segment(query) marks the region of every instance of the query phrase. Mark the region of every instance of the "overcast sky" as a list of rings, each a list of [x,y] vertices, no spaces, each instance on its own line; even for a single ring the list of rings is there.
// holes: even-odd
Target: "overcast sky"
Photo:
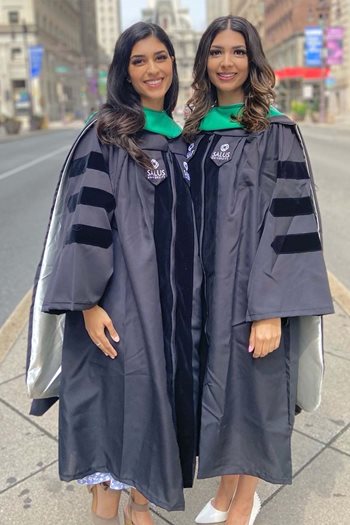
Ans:
[[[141,12],[142,9],[148,6],[148,0],[121,0],[122,25],[123,29],[140,20]],[[203,31],[205,27],[205,0],[179,0],[181,7],[186,7],[190,9],[191,18],[193,26],[195,29]]]

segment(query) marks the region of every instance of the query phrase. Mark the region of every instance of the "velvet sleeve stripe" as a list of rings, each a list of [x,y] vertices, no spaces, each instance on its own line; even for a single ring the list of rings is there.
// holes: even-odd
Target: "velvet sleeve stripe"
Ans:
[[[110,212],[115,208],[115,200],[112,194],[106,191],[97,188],[84,186],[79,192],[72,195],[69,199],[68,204],[68,208],[70,212],[74,212],[78,204],[86,205],[94,207],[104,208],[108,214]]]
[[[309,215],[314,213],[313,206],[310,197],[304,197],[300,198],[274,198],[271,204],[270,210],[271,214],[275,217],[291,217],[305,215]]]
[[[276,236],[274,240],[271,245],[274,250],[276,254],[291,254],[312,252],[321,251],[321,244],[319,234],[316,232],[311,232],[313,233],[292,234]]]
[[[304,179],[309,179],[309,176],[305,162],[287,161],[279,161],[278,163],[277,178],[282,179],[293,179],[297,180]]]
[[[96,227],[80,224],[74,224],[71,229],[66,242],[68,244],[74,244],[72,243],[82,244],[99,247],[105,249],[109,248],[112,243],[112,234],[111,230],[102,228]]]
[[[75,177],[80,175],[84,173],[87,169],[91,169],[100,171],[108,174],[108,170],[102,153],[92,151],[87,155],[76,159],[71,162],[68,173],[68,177]]]

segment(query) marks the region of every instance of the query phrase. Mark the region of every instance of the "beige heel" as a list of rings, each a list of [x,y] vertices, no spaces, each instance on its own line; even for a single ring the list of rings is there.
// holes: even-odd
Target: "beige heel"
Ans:
[[[149,509],[149,505],[148,503],[144,504],[138,504],[134,502],[131,495],[130,494],[128,502],[125,508],[124,509],[124,525],[135,525],[132,519],[132,510],[134,510],[138,512],[147,512]]]
[[[120,525],[118,514],[118,510],[114,517],[110,518],[104,518],[100,517],[96,514],[98,497],[97,490],[97,485],[87,485],[88,492],[92,494],[92,500],[91,515],[92,523],[95,525]],[[105,490],[110,490],[108,484],[102,482],[101,484]]]

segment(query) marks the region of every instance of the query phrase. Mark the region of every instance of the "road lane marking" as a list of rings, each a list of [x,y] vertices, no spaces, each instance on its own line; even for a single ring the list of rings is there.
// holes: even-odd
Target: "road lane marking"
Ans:
[[[11,176],[27,169],[46,160],[59,154],[65,152],[67,152],[70,145],[66,145],[62,147],[47,154],[37,158],[34,160],[21,165],[13,169],[7,171],[1,174],[0,175],[0,180],[3,180]]]

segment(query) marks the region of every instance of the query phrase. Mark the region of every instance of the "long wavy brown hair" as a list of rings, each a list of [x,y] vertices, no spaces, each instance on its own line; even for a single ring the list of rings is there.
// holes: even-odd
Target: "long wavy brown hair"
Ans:
[[[112,62],[109,69],[107,81],[107,101],[99,111],[97,119],[97,131],[99,139],[104,143],[120,146],[140,165],[147,169],[152,167],[150,159],[140,147],[138,141],[139,135],[145,124],[145,118],[139,95],[128,80],[128,71],[130,58],[133,47],[139,41],[150,36],[155,36],[160,42],[164,44],[169,54],[173,58],[173,78],[171,86],[165,96],[164,109],[171,118],[177,101],[179,85],[174,48],[168,36],[160,26],[150,23],[138,22],[127,29],[122,33],[117,41]]]
[[[247,131],[252,132],[264,130],[268,127],[269,123],[267,116],[270,106],[274,99],[275,75],[264,54],[260,37],[255,27],[245,18],[230,15],[215,19],[208,27],[201,38],[195,58],[193,73],[193,94],[187,105],[189,109],[189,114],[186,120],[183,133],[185,140],[191,142],[197,135],[201,119],[206,115],[212,106],[217,104],[217,91],[214,85],[210,82],[207,71],[207,66],[210,49],[213,41],[218,33],[227,29],[241,33],[245,40],[249,64],[249,75],[243,86],[244,98],[244,106],[242,112],[237,118]]]

